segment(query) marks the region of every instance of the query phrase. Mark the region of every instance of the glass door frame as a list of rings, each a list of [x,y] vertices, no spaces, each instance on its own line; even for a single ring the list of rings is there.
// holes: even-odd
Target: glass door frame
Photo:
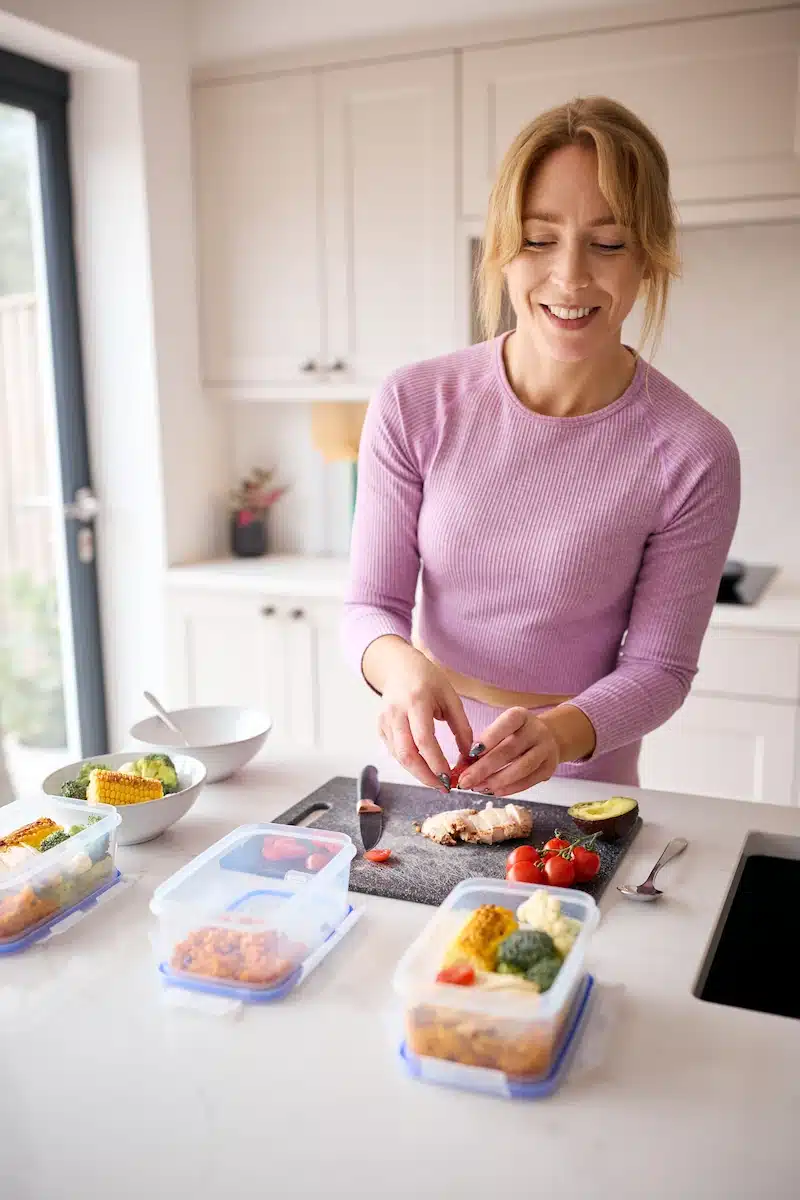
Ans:
[[[70,621],[72,668],[64,671],[64,688],[75,687],[80,757],[94,757],[108,752],[108,730],[97,578],[96,536],[91,530],[95,550],[91,563],[80,560],[79,538],[86,533],[78,520],[67,519],[66,506],[72,503],[79,489],[92,487],[85,402],[81,338],[74,245],[68,130],[69,76],[63,71],[0,49],[0,103],[30,111],[36,119],[44,267],[60,477],[53,485],[59,487],[69,600],[68,613],[59,608],[60,622]]]

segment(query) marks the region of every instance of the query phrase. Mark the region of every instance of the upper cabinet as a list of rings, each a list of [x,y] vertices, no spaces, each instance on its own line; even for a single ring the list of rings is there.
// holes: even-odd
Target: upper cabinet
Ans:
[[[366,398],[383,375],[405,362],[443,352],[455,346],[455,65],[453,53],[399,62],[199,86],[195,91],[195,141],[203,369],[205,385],[242,398]]]
[[[297,382],[308,375],[302,368],[320,357],[321,288],[316,95],[314,76],[301,74],[265,80],[229,83],[195,90],[195,167],[200,296],[200,328],[204,382],[217,385]]]
[[[671,163],[673,188],[683,224],[690,225],[795,217],[800,216],[800,139],[798,95],[798,53],[800,49],[800,10],[784,10],[680,22],[465,51],[463,56],[462,191],[464,217],[483,217],[494,173],[505,150],[521,128],[539,112],[579,95],[605,94],[628,106],[653,128],[663,142]]]
[[[434,356],[454,348],[456,179],[455,156],[455,56],[449,55],[326,72],[322,75],[324,228],[328,351],[331,358],[358,379],[377,380],[400,364]]]

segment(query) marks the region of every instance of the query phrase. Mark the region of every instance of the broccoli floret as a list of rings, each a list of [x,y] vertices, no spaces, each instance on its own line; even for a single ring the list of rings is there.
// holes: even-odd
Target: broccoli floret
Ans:
[[[86,827],[85,825],[77,824],[72,824],[67,831],[68,838],[74,836],[83,831]]]
[[[544,958],[554,956],[556,952],[553,941],[549,934],[538,930],[520,929],[508,935],[498,946],[498,972],[505,968],[504,973],[515,973],[523,975],[536,963]]]
[[[63,797],[71,799],[85,800],[86,796],[87,782],[82,782],[78,779],[70,780],[63,783],[60,790]]]
[[[102,820],[104,818],[100,815],[96,814],[92,814],[87,817],[87,825],[91,825],[96,823]]]
[[[94,769],[109,770],[107,764],[100,762],[94,762],[90,761],[83,764],[78,775],[77,780],[88,786],[90,774]]]
[[[553,953],[552,955],[541,958],[526,971],[525,978],[538,986],[541,992],[547,991],[552,985],[556,978],[563,962],[557,954]]]
[[[161,781],[165,795],[179,791],[179,784],[176,770],[173,762],[166,754],[158,753],[152,753],[137,760],[134,764],[134,772],[144,778],[156,779]]]
[[[57,830],[46,837],[41,843],[39,847],[40,852],[45,852],[69,839],[69,834],[62,830]]]

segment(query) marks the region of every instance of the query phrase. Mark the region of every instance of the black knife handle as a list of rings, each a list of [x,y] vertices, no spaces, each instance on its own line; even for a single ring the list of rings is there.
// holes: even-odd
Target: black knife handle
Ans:
[[[362,800],[366,800],[376,803],[380,792],[380,786],[377,767],[369,765],[362,770],[358,780],[357,795],[357,806]]]

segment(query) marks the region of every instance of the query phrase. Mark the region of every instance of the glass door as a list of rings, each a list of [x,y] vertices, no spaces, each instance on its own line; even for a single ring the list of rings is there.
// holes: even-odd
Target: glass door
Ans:
[[[0,805],[17,794],[38,790],[45,775],[62,762],[108,750],[96,576],[95,501],[90,477],[74,261],[67,133],[68,75],[0,50],[0,761]]]

